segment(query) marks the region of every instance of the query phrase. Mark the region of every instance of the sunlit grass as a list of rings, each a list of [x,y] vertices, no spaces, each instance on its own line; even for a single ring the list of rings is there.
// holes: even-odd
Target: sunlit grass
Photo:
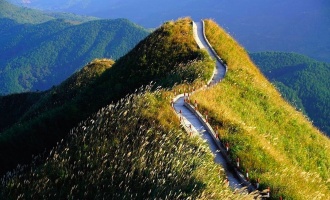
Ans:
[[[23,199],[27,198],[36,199],[111,199],[115,198],[124,199],[239,199],[252,198],[245,195],[233,194],[224,183],[224,175],[219,173],[219,167],[213,161],[213,156],[208,149],[207,144],[197,137],[190,137],[180,129],[178,123],[170,123],[169,119],[173,119],[172,108],[168,102],[169,91],[159,90],[152,93],[148,91],[128,96],[117,103],[103,108],[96,114],[83,122],[71,131],[68,139],[59,143],[46,157],[46,161],[39,167],[38,163],[43,158],[36,158],[32,164],[32,168],[22,174],[23,167],[18,167],[16,171],[9,173],[2,180],[0,196],[10,199]],[[153,112],[161,107],[162,112]]]
[[[19,166],[16,170],[9,172],[1,179],[0,190],[0,198],[9,199],[252,199],[249,195],[234,194],[224,183],[225,176],[220,166],[214,163],[214,158],[207,145],[199,137],[191,137],[184,132],[177,119],[170,104],[173,97],[177,94],[199,88],[208,80],[214,67],[214,63],[203,50],[197,50],[197,45],[193,39],[190,19],[186,18],[175,22],[169,22],[164,25],[154,38],[146,38],[150,43],[140,45],[136,51],[130,54],[126,60],[118,60],[119,64],[114,64],[110,61],[104,60],[96,60],[88,64],[97,63],[102,69],[102,64],[109,63],[108,68],[96,82],[102,85],[117,65],[117,70],[122,70],[125,66],[137,64],[135,68],[126,68],[137,74],[147,72],[158,77],[167,86],[173,84],[167,90],[157,88],[161,83],[157,82],[152,86],[138,90],[133,94],[121,99],[116,103],[106,106],[71,130],[69,135],[56,145],[48,154],[34,158],[32,164],[28,166]],[[99,100],[94,96],[106,98],[99,93],[105,93],[114,85],[106,84],[102,91],[95,83],[90,90],[101,91],[93,93],[93,105]],[[178,82],[171,82],[174,75]],[[168,34],[174,37],[168,38],[162,34]],[[141,81],[139,76],[135,76],[137,81]],[[176,51],[172,52],[173,47],[177,47]],[[154,49],[157,44],[160,49]],[[124,70],[120,75],[128,72]],[[156,60],[161,57],[165,60]],[[84,99],[84,95],[78,97]]]
[[[228,64],[228,72],[224,80],[218,85],[207,91],[201,91],[193,95],[192,99],[198,101],[200,109],[208,111],[211,124],[218,127],[222,140],[230,142],[231,148],[230,156],[234,159],[239,156],[243,169],[249,170],[252,181],[260,178],[262,188],[271,187],[272,191],[272,196],[275,200],[280,196],[291,199],[327,199],[330,194],[330,140],[317,130],[302,114],[298,112],[284,100],[272,85],[263,76],[250,60],[245,50],[222,29],[210,20],[206,20],[206,34],[210,42],[219,55]]]

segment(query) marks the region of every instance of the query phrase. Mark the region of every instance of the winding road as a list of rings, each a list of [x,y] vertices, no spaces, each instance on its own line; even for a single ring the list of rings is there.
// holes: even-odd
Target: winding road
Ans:
[[[237,173],[237,171],[231,167],[224,156],[219,149],[219,145],[212,135],[200,118],[196,116],[196,114],[185,106],[184,99],[184,93],[174,98],[173,102],[174,102],[173,106],[176,112],[181,119],[181,123],[185,128],[185,129],[193,134],[197,134],[201,136],[204,140],[209,145],[210,149],[215,156],[215,163],[221,164],[226,174],[227,178],[229,182],[229,186],[233,189],[240,189],[247,185],[243,182]],[[221,81],[224,77],[226,73],[226,68],[218,59],[205,38],[203,21],[199,22],[193,22],[193,27],[194,37],[200,49],[206,49],[209,54],[216,62],[216,68],[214,71],[214,75],[207,84],[215,84]]]

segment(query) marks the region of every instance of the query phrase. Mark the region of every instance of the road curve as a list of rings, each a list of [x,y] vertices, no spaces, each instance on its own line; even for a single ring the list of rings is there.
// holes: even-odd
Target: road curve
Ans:
[[[197,116],[184,105],[184,95],[182,94],[173,99],[173,103],[174,102],[173,106],[176,112],[180,118],[182,124],[187,131],[193,134],[197,134],[201,136],[204,140],[209,145],[210,149],[215,156],[215,162],[222,165],[228,179],[230,187],[234,189],[241,189],[244,185],[240,178],[236,174],[236,173],[227,162],[223,155],[221,153],[217,145],[211,135],[204,126],[202,122]],[[226,68],[218,59],[206,40],[204,34],[203,26],[203,22],[193,22],[193,27],[194,37],[199,47],[199,48],[207,50],[207,51],[212,58],[216,60],[216,68],[214,71],[214,75],[208,84],[216,84],[224,78],[226,72]]]

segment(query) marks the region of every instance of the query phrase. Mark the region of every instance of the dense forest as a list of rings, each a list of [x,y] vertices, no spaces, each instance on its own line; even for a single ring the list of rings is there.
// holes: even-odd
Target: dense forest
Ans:
[[[126,53],[150,33],[142,28],[124,19],[110,20],[99,20],[91,21],[76,25],[60,19],[48,21],[41,24],[20,24],[10,19],[2,18],[0,21],[1,30],[0,47],[1,54],[0,59],[1,64],[0,69],[0,94],[5,94],[39,90],[45,90],[61,82],[94,58],[105,58],[117,59]]]
[[[319,62],[306,56],[294,53],[274,52],[262,52],[260,53],[251,53],[250,55],[253,60],[260,68],[267,78],[275,84],[287,100],[298,109],[305,113],[319,129],[323,131],[328,135],[330,135],[330,103],[329,105],[330,93],[329,89],[330,87],[330,63]]]
[[[125,19],[107,20],[95,20],[98,18],[77,15],[68,13],[57,13],[45,12],[13,5],[4,0],[0,0],[0,25],[1,29],[0,48],[1,53],[0,58],[0,86],[0,95],[23,92],[45,90],[61,82],[94,58],[105,58],[117,59],[126,53],[131,49],[141,40],[147,36],[150,32],[139,26]]]

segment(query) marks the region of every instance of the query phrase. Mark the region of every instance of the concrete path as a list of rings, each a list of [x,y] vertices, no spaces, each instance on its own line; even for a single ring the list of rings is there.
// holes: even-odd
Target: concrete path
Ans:
[[[224,169],[229,182],[230,187],[234,189],[239,189],[244,186],[236,174],[231,168],[228,164],[215,143],[214,139],[212,138],[210,134],[205,128],[202,123],[193,112],[190,111],[184,104],[184,95],[180,94],[174,100],[174,108],[181,120],[181,122],[188,133],[195,135],[200,135],[204,140],[209,145],[210,149],[215,156],[215,162],[222,165]],[[225,66],[223,66],[221,62],[217,60],[215,56],[207,42],[204,37],[203,24],[202,22],[198,22],[194,24],[193,29],[194,33],[194,37],[199,47],[207,50],[211,57],[217,61],[216,65],[216,69],[213,77],[211,83],[212,84],[218,83],[225,76],[226,70]]]

